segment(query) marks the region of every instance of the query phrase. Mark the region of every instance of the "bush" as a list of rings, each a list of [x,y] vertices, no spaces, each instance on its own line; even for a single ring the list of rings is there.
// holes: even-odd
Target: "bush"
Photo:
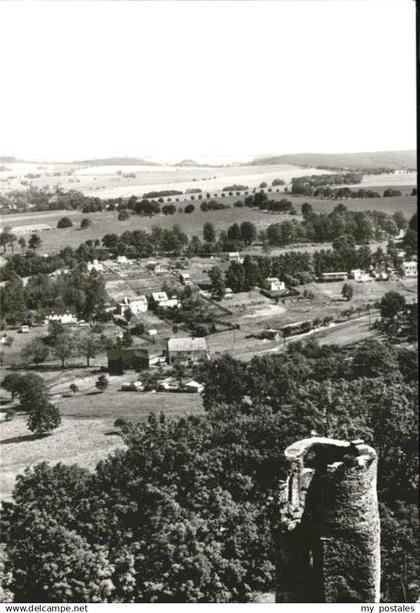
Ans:
[[[72,227],[73,225],[72,221],[67,217],[64,217],[60,219],[57,224],[57,228],[62,229]]]
[[[16,414],[16,412],[14,409],[10,408],[6,411],[6,413],[5,418],[6,416],[6,421],[10,421],[13,420]]]
[[[114,422],[114,424],[113,424],[115,428],[122,428],[127,425],[128,421],[121,417],[118,417]]]
[[[383,194],[384,197],[399,197],[402,195],[400,191],[392,188],[389,188],[385,190]]]
[[[241,184],[232,184],[234,185],[230,185],[223,188],[222,191],[232,192],[237,191],[241,191],[249,189],[247,188],[249,187]]]
[[[296,278],[288,274],[284,274],[284,280],[287,285],[293,287],[295,287],[299,285],[299,280]]]
[[[101,374],[95,384],[95,387],[101,392],[103,392],[108,388],[109,382],[106,376]]]
[[[128,212],[123,210],[124,211],[120,211],[118,215],[118,220],[121,221],[125,221],[129,219],[130,215]]]

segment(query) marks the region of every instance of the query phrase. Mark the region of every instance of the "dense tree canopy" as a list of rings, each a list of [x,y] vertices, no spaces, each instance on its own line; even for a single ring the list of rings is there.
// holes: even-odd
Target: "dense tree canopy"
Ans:
[[[277,503],[279,483],[285,474],[284,447],[315,430],[318,434],[349,439],[362,437],[379,451],[378,487],[382,518],[383,602],[414,601],[417,597],[416,525],[417,423],[415,373],[402,366],[397,348],[385,342],[373,341],[357,348],[320,347],[313,339],[307,343],[292,343],[285,354],[255,358],[247,365],[224,354],[211,362],[199,376],[205,383],[204,401],[205,415],[171,419],[156,415],[137,425],[123,422],[119,427],[127,446],[101,462],[93,473],[77,467],[38,465],[19,477],[12,502],[5,505],[3,532],[7,545],[6,584],[14,593],[16,601],[90,602],[247,602],[255,591],[268,591],[274,587],[275,535],[280,519]],[[375,360],[376,371],[366,369]]]

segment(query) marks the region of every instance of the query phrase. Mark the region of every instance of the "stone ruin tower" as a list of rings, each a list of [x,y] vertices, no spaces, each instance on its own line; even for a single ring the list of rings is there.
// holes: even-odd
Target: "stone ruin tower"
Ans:
[[[288,447],[285,453],[290,465],[289,478],[282,483],[281,504],[281,527],[278,538],[276,602],[323,602],[328,603],[351,602],[379,602],[380,566],[380,528],[376,487],[377,455],[373,449],[360,440],[350,442],[320,437],[312,437],[297,442]]]

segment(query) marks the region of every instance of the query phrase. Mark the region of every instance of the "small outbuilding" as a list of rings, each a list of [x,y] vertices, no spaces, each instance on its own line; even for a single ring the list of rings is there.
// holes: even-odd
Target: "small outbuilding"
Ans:
[[[201,394],[204,389],[204,385],[193,380],[188,382],[184,385],[184,389],[186,392],[199,394],[200,392]]]

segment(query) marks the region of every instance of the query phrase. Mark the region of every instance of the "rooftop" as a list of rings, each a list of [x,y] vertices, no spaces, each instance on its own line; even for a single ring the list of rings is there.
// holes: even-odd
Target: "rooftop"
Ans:
[[[152,293],[152,297],[155,302],[165,301],[168,300],[168,296],[167,296],[166,292],[154,292],[156,293]]]
[[[185,337],[180,338],[172,338],[167,341],[168,351],[207,351],[207,343],[204,337],[195,338]]]

